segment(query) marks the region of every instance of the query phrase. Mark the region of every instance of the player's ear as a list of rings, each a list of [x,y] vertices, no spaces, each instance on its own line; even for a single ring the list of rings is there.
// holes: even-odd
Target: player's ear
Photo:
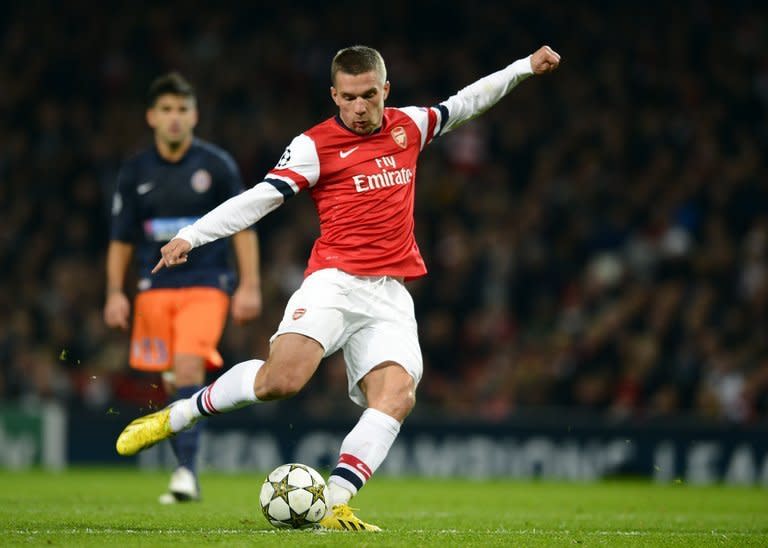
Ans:
[[[154,129],[156,126],[156,122],[155,109],[153,108],[148,108],[146,111],[146,121],[150,128]]]
[[[191,112],[192,118],[192,128],[195,128],[197,124],[199,119],[199,115],[198,110],[194,105]]]
[[[390,82],[386,81],[383,86],[383,97],[385,101],[388,97],[390,90]]]
[[[330,87],[330,92],[332,99],[337,106],[341,106],[339,104],[339,95],[337,89],[333,86]]]

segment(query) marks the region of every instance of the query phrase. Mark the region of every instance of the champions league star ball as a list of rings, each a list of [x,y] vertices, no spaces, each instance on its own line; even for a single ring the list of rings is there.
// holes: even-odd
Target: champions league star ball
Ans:
[[[327,507],[327,487],[323,478],[315,469],[302,464],[292,463],[282,465],[273,470],[265,479],[260,492],[260,502],[263,513],[269,523],[276,527],[296,529],[310,527],[317,523],[325,516]]]

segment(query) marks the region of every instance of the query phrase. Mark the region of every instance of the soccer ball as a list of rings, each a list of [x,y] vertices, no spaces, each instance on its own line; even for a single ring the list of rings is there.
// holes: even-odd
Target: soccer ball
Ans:
[[[260,502],[263,513],[269,523],[276,527],[283,528],[304,528],[313,526],[325,516],[327,507],[327,486],[322,476],[314,469],[303,464],[291,463],[281,465],[272,471],[265,479],[260,492]]]

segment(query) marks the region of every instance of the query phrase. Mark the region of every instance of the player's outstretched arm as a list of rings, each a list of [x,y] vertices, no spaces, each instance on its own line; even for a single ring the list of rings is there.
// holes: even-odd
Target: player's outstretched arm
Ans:
[[[284,195],[269,183],[262,182],[239,195],[228,199],[192,224],[181,229],[172,240],[161,249],[162,256],[151,272],[155,273],[165,267],[170,267],[185,263],[190,250],[215,240],[235,234],[251,226],[264,216],[284,203],[285,199]]]
[[[516,61],[504,68],[480,79],[462,89],[454,95],[437,106],[441,116],[440,123],[436,132],[435,136],[447,133],[483,113],[494,105],[520,83],[531,76],[551,72],[559,66],[561,56],[549,47],[545,45],[532,54]]]

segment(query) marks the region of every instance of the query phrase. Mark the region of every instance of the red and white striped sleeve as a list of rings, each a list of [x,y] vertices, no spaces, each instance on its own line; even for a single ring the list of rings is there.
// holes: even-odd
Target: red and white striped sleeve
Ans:
[[[320,170],[319,159],[314,141],[304,133],[293,139],[274,168],[268,172],[263,181],[272,185],[287,199],[295,195],[302,190],[315,185],[319,177]]]
[[[421,135],[420,151],[438,135],[443,115],[439,105],[436,107],[425,108],[421,107],[405,107],[397,109],[409,116],[418,128]]]

